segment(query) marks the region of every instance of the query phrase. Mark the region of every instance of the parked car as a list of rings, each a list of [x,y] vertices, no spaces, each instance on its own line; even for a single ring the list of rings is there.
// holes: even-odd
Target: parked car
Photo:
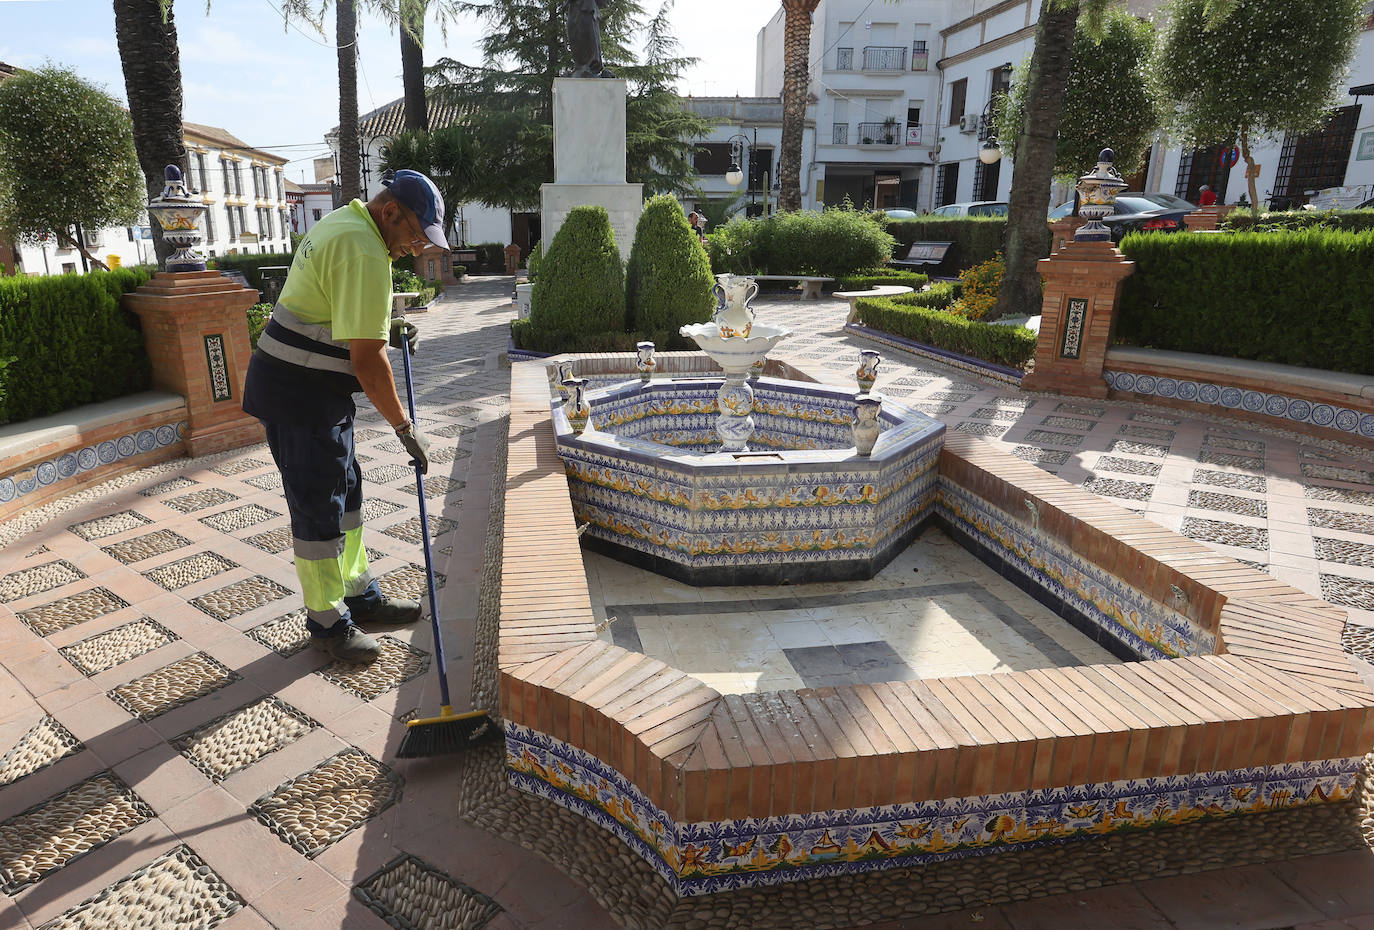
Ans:
[[[932,211],[935,216],[1007,216],[1008,202],[988,201],[956,203],[941,206]]]
[[[1165,232],[1179,232],[1187,229],[1185,218],[1191,210],[1162,207],[1157,203],[1138,194],[1118,194],[1112,212],[1101,220],[1111,232],[1113,242],[1119,242],[1126,233],[1138,231]],[[1073,212],[1074,202],[1070,200],[1049,212],[1049,220],[1064,219]]]
[[[883,208],[881,211],[888,220],[906,220],[915,219],[917,215],[916,211],[906,208],[901,208],[894,207],[890,208]]]
[[[1170,209],[1177,209],[1189,212],[1195,212],[1199,207],[1183,198],[1174,195],[1161,192],[1150,192],[1144,193],[1125,191],[1120,196],[1137,197],[1152,201],[1162,207]]]

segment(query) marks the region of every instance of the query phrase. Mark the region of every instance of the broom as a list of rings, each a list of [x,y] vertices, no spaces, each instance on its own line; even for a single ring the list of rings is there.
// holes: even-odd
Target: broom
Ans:
[[[437,609],[437,600],[423,476],[419,462],[413,461],[416,472],[418,502],[435,649],[435,653],[442,705],[439,716],[413,719],[407,723],[407,728],[397,752],[397,758],[419,758],[460,752],[494,730],[488,712],[484,709],[455,714],[451,705],[447,676],[446,661]],[[407,401],[411,423],[416,421],[413,384],[409,347],[403,345],[401,350],[407,391]]]

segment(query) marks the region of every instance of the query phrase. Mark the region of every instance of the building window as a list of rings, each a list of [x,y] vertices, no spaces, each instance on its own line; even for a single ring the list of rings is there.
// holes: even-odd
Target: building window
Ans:
[[[226,211],[228,222],[228,240],[232,243],[237,241],[237,228],[235,224],[234,207],[226,207]]]
[[[126,232],[128,241],[132,242],[136,240],[135,231],[134,227],[126,227]]]
[[[942,206],[956,201],[958,184],[959,163],[954,162],[942,165],[937,173],[937,180],[935,194],[935,206]]]
[[[279,168],[275,173],[277,200],[280,202],[285,202],[283,175],[282,171]]]
[[[984,200],[988,201],[997,200],[997,190],[1000,180],[1000,162],[996,162],[990,165],[985,165],[979,160],[975,160],[974,194],[972,199],[976,201]]]
[[[207,244],[214,240],[214,230],[212,218],[213,210],[206,210],[204,215],[205,221],[205,239]]]
[[[1347,165],[1350,159],[1361,107],[1357,105],[1336,108],[1324,128],[1300,136],[1291,134],[1286,136],[1280,155],[1271,209],[1291,209],[1307,204],[1308,192],[1345,184]],[[1222,192],[1218,190],[1218,201],[1223,202]]]
[[[286,240],[289,236],[289,232],[291,225],[288,219],[288,210],[282,208],[279,212],[279,217],[282,233],[282,238]]]
[[[1223,154],[1231,147],[1226,145],[1218,145],[1203,149],[1187,150],[1181,153],[1176,184],[1177,196],[1196,202],[1201,185],[1209,185],[1216,194],[1219,203],[1224,203],[1227,195],[1227,184],[1231,172],[1229,167],[1222,167]]]
[[[221,156],[220,162],[222,171],[223,187],[225,195],[229,195],[232,189],[230,182],[230,172],[229,161]]]
[[[926,40],[917,40],[913,42],[911,66],[913,71],[924,71],[928,70],[929,55]]]
[[[711,175],[720,176],[725,174],[731,162],[731,151],[732,147],[730,143],[704,143],[697,146],[694,152],[693,161],[694,167],[698,173],[704,176]]]
[[[318,208],[313,208],[312,213],[313,221],[317,221],[321,220],[322,216],[322,209]]]
[[[836,65],[837,70],[852,70],[853,66],[853,47],[848,48],[838,48]]]
[[[236,161],[233,164],[234,190],[236,196],[242,196],[243,190],[241,171],[241,163]]]
[[[950,108],[948,125],[958,125],[965,114],[967,93],[967,78],[952,82],[951,87]]]
[[[260,172],[261,170],[259,166],[253,165],[251,168],[251,172],[254,195],[254,199],[261,199],[262,193],[260,182]]]
[[[237,217],[241,233],[249,232],[246,221],[246,208],[243,206],[238,206],[234,208],[237,212]]]
[[[199,176],[200,188],[201,192],[210,192],[210,185],[208,179],[207,163],[205,153],[199,151],[196,155],[197,168]]]
[[[848,129],[849,127],[847,123],[836,123],[832,125],[832,144],[843,145],[848,143]]]

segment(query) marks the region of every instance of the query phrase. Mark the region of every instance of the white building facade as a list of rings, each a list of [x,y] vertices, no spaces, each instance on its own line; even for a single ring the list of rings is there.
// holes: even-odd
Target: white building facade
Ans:
[[[692,163],[699,174],[699,192],[680,197],[686,211],[700,209],[705,201],[731,201],[741,214],[754,216],[771,214],[776,208],[779,189],[777,171],[781,145],[782,109],[780,97],[737,97],[686,97],[683,105],[698,116],[719,121],[709,134],[698,140]],[[809,109],[803,133],[803,150],[813,148],[816,128]],[[803,185],[803,208],[815,208],[816,202]],[[732,166],[740,171],[739,184],[728,183]]]

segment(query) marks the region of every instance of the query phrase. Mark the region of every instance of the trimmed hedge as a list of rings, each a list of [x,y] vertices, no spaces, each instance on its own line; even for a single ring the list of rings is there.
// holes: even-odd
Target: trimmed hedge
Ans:
[[[273,253],[269,254],[236,254],[219,256],[212,260],[220,271],[237,270],[243,274],[250,287],[260,290],[262,277],[261,268],[265,266],[283,266],[290,267],[294,258],[293,253]]]
[[[677,199],[669,194],[648,199],[638,222],[626,272],[626,309],[630,327],[647,332],[665,331],[674,332],[682,325],[704,322],[711,318],[715,304],[710,264],[697,236],[692,230]]]
[[[945,309],[959,296],[957,286],[937,283],[930,291],[893,298],[864,298],[857,301],[858,319],[862,325],[942,349],[1012,368],[1023,369],[1035,355],[1038,335],[1022,327],[979,322],[959,316]]]
[[[1359,210],[1307,211],[1303,210],[1254,214],[1249,211],[1233,211],[1223,218],[1219,228],[1231,232],[1240,231],[1275,232],[1320,227],[1330,229],[1357,231],[1374,229],[1374,209]]]
[[[929,276],[923,273],[906,271],[896,268],[874,268],[841,278],[836,281],[835,290],[863,290],[881,286],[909,286],[918,291],[929,282]]]
[[[540,264],[540,274],[533,287],[529,326],[519,328],[542,340],[564,333],[622,333],[625,329],[625,300],[624,271],[607,211],[602,206],[580,206],[572,209],[555,236]],[[522,348],[537,348],[533,345],[521,343]]]
[[[1115,333],[1116,343],[1364,374],[1374,373],[1374,231],[1349,232],[1316,228],[1280,234],[1240,232],[1224,235],[1127,235],[1119,247],[1136,264],[1135,273],[1125,279]]]
[[[801,274],[839,278],[884,264],[893,254],[893,239],[870,214],[843,208],[828,208],[822,211],[796,211],[755,219],[738,216],[707,235],[707,247],[713,273],[758,274]]]
[[[911,244],[920,241],[949,241],[953,243],[940,265],[924,266],[931,274],[950,276],[993,258],[998,252],[1003,251],[1007,221],[1005,217],[942,217],[933,215],[920,218],[888,221],[887,230],[897,242],[892,258],[905,258]],[[1046,225],[1040,257],[1048,257],[1052,243],[1052,234]]]
[[[497,242],[484,242],[470,247],[477,251],[481,270],[501,274],[505,274],[504,244]]]
[[[528,256],[526,266],[527,276],[530,281],[535,281],[542,258],[542,241],[535,243]]]
[[[82,275],[0,278],[0,360],[13,359],[0,367],[0,422],[25,420],[56,413],[81,405],[119,397],[148,389],[152,376],[137,317],[121,308],[119,299],[148,280],[148,273],[128,268]]]

